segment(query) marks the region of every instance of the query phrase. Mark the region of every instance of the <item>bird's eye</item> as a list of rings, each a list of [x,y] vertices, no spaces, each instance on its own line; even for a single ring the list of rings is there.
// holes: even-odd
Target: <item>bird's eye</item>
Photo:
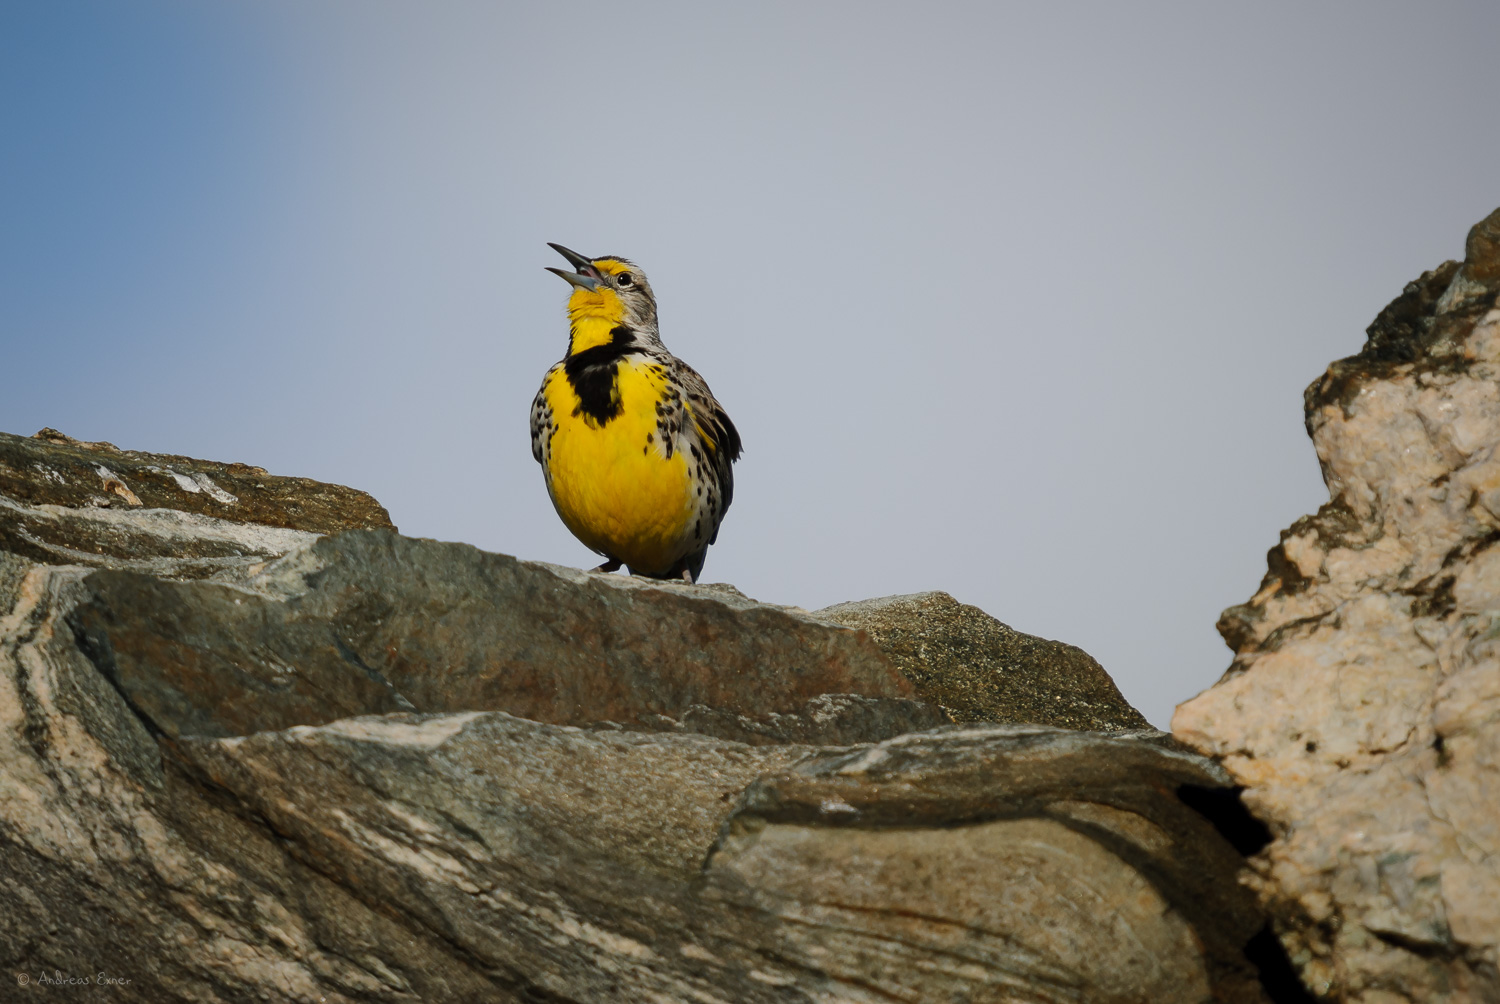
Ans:
[[[617,284],[621,287],[630,287],[633,283],[633,278],[630,273],[627,272],[617,275]]]

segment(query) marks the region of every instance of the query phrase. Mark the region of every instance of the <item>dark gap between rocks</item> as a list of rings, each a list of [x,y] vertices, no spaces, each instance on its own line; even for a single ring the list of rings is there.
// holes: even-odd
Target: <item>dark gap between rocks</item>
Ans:
[[[1256,853],[1272,841],[1272,835],[1266,825],[1251,814],[1240,799],[1242,788],[1210,788],[1192,785],[1180,785],[1175,793],[1182,802],[1208,820],[1214,827],[1238,852],[1247,857]]]
[[[1262,985],[1273,1004],[1316,1004],[1316,999],[1300,981],[1283,945],[1271,929],[1269,923],[1248,941],[1243,950],[1245,957],[1258,971]]]

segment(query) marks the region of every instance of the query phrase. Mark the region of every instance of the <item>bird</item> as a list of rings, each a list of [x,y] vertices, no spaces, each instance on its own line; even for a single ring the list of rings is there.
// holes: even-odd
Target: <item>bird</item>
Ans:
[[[566,355],[547,371],[530,412],[531,446],[557,514],[576,538],[606,560],[593,571],[614,572],[623,565],[635,576],[696,582],[733,498],[733,464],[743,451],[739,432],[700,374],[668,351],[660,339],[656,300],[643,270],[618,254],[588,258],[558,244],[548,243],[573,269],[546,268],[572,285],[567,305],[569,337]]]

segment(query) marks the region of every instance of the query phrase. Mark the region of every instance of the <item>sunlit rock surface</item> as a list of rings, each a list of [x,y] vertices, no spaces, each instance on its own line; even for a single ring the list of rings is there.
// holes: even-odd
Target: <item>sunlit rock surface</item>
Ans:
[[[998,622],[961,607],[982,629],[967,641],[950,599],[904,598],[879,630],[855,631],[826,616],[752,601],[732,590],[585,573],[398,535],[368,495],[237,466],[117,451],[48,434],[0,439],[0,888],[0,949],[7,975],[110,976],[109,1000],[149,1002],[808,1001],[1261,1002],[1287,960],[1268,952],[1262,911],[1236,879],[1257,839],[1222,768],[1154,731],[1119,731],[1137,720],[1123,700],[1109,707],[1109,734],[1021,724],[1059,705],[1079,711],[1076,678],[1118,697],[1096,663],[1071,649],[1075,677],[1028,665],[1020,648],[995,649]],[[1010,721],[953,725],[955,715]]]
[[[1330,493],[1330,503],[1282,533],[1261,588],[1247,604],[1225,611],[1219,628],[1237,656],[1219,685],[1179,707],[1172,726],[1180,740],[1219,759],[1246,789],[1245,801],[1276,837],[1255,859],[1254,885],[1309,988],[1332,999],[1373,1003],[1500,1001],[1500,545],[1500,214],[1498,210],[1470,232],[1464,263],[1449,262],[1417,280],[1374,321],[1362,354],[1334,364],[1306,393],[1306,418]]]
[[[1104,669],[1081,648],[1020,633],[975,607],[960,603],[944,592],[931,592],[843,603],[818,611],[818,616],[866,631],[925,699],[947,707],[958,721],[1016,721],[1087,730],[1113,731],[1151,728],[1148,722],[1123,697]]]

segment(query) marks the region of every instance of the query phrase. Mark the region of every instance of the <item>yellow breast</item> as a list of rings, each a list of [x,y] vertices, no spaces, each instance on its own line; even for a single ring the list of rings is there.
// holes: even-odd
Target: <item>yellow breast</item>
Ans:
[[[661,398],[666,380],[647,364],[625,358],[618,363],[616,381],[620,411],[603,424],[580,411],[578,396],[561,367],[551,374],[543,390],[557,425],[551,436],[546,475],[548,489],[558,513],[571,532],[594,551],[620,560],[638,572],[664,574],[691,547],[695,488],[690,475],[687,456],[677,449],[668,459],[658,433],[656,404]]]

